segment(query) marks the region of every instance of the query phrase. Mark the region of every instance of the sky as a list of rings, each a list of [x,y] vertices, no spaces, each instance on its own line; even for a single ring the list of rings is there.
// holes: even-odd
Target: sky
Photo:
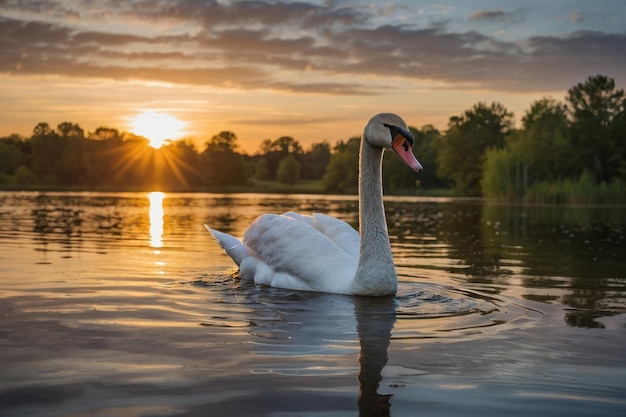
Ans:
[[[626,85],[626,1],[622,0],[427,1],[259,0],[147,0],[133,1],[111,0],[0,0],[0,136],[18,133],[29,137],[36,123],[46,122],[53,126],[65,121],[77,123],[88,133],[101,126],[132,132],[133,119],[144,111],[172,115],[185,127],[175,135],[193,137],[199,144],[223,130],[235,132],[244,153],[255,153],[264,139],[292,136],[305,147],[327,139],[331,144],[360,134],[367,120],[378,112],[396,112],[411,126],[430,124],[445,130],[449,117],[460,114],[479,102],[500,102],[520,120],[533,102],[545,96],[564,101],[568,89],[592,75],[603,74],[614,78],[620,89]]]

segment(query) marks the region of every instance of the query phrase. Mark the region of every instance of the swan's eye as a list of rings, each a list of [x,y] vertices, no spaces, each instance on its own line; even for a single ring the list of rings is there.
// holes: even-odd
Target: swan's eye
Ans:
[[[403,137],[405,140],[403,143],[404,151],[408,151],[409,147],[413,146],[414,140],[411,134],[408,130],[384,123],[383,126],[389,129],[392,137],[392,140],[399,136]]]

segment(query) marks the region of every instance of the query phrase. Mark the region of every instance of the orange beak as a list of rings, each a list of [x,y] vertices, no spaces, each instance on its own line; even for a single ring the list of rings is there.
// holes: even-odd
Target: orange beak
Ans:
[[[400,131],[402,132],[397,133],[392,142],[392,148],[398,155],[406,165],[419,174],[423,170],[422,166],[413,154],[411,141],[405,136],[404,132]],[[406,132],[409,136],[410,136],[410,132]]]

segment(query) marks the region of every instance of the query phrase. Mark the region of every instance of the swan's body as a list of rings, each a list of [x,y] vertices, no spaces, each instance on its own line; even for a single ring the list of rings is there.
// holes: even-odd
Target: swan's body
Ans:
[[[205,225],[221,246],[240,268],[241,279],[253,279],[255,283],[281,288],[345,294],[378,296],[394,294],[397,289],[397,277],[390,246],[383,204],[381,166],[383,149],[393,149],[407,165],[418,173],[423,169],[412,152],[413,139],[405,123],[399,116],[389,113],[382,113],[373,117],[366,126],[361,141],[359,164],[359,215],[360,235],[346,222],[323,214],[303,215],[291,212],[280,215],[264,214],[257,218],[245,232],[242,241],[230,235],[216,231]]]

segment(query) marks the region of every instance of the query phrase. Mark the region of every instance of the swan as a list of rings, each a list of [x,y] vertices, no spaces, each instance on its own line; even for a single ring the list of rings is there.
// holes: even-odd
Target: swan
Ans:
[[[417,173],[422,172],[422,166],[412,152],[413,138],[402,118],[392,113],[380,113],[371,118],[365,127],[360,146],[358,191],[359,195],[359,222],[360,234],[344,221],[322,214],[304,215],[292,212],[281,214],[264,214],[255,219],[244,233],[242,240],[204,225],[221,246],[238,266],[241,279],[250,279],[257,283],[279,288],[364,296],[380,296],[396,294],[397,288],[397,275],[393,260],[383,205],[382,180],[382,155],[384,149],[393,149],[405,164]]]

